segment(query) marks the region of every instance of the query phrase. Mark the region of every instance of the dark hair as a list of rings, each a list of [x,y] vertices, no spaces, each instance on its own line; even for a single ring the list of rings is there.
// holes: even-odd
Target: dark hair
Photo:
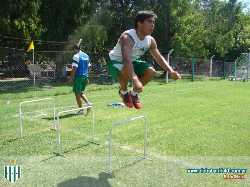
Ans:
[[[71,49],[76,50],[80,50],[80,46],[79,46],[76,44],[72,46],[74,47]]]
[[[143,23],[144,21],[145,20],[152,17],[157,18],[157,16],[153,11],[149,11],[145,10],[146,11],[141,11],[137,12],[137,16],[136,14],[134,25],[135,23],[135,28],[137,28],[137,23],[139,22]]]

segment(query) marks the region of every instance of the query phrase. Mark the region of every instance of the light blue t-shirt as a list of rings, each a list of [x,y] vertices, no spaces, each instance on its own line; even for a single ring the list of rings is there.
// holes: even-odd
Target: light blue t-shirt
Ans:
[[[73,58],[72,66],[75,67],[76,67],[76,71],[75,76],[84,76],[88,77],[88,71],[90,64],[89,56],[85,53],[81,51],[80,51],[74,55]]]

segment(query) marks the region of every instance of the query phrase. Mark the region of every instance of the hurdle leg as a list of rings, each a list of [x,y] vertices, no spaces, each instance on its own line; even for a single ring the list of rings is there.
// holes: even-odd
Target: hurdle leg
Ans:
[[[141,159],[145,159],[150,160],[148,154],[148,121],[146,117],[144,116],[136,116],[138,117],[133,117],[125,120],[119,121],[113,123],[112,126],[109,131],[107,140],[108,140],[107,150],[106,167],[106,173],[111,174],[112,174],[112,129],[115,128],[120,127],[118,126],[128,125],[130,122],[138,120],[142,120],[144,124],[144,131],[143,135],[144,139],[143,148],[143,156],[140,156]]]
[[[112,174],[112,130],[109,131],[108,140],[108,151],[107,160],[106,167],[106,171],[108,174]]]
[[[61,138],[61,134],[60,130],[61,130],[59,118],[59,115],[57,115],[57,124],[56,128],[57,134],[57,147],[59,155],[62,155],[62,151]]]
[[[20,103],[19,110],[19,118],[20,132],[20,138],[22,138],[23,132],[23,126],[22,128],[23,124],[23,120],[22,113],[21,105]]]

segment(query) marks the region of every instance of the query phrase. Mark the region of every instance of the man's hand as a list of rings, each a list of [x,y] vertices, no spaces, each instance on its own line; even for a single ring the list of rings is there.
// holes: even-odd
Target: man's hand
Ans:
[[[181,79],[181,75],[176,71],[171,71],[170,74],[171,78],[175,80]]]
[[[72,70],[70,72],[70,76],[68,78],[68,82],[67,80],[68,84],[72,84],[75,76],[76,68],[75,66],[72,66]]]
[[[133,80],[133,87],[136,92],[142,92],[143,88],[143,85],[138,78],[139,77],[133,78],[132,82]]]

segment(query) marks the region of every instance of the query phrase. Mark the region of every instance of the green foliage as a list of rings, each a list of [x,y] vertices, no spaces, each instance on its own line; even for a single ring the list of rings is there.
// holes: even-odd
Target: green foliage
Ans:
[[[82,23],[85,23],[89,17],[89,15],[91,15],[95,9],[95,1],[79,0],[63,0],[65,1],[57,0],[52,0],[54,1],[46,0],[42,0],[41,10],[40,12],[42,20],[43,23],[46,29],[42,36],[48,40],[57,40],[62,41],[67,40],[68,36]]]
[[[191,11],[193,12],[188,12],[179,19],[176,24],[178,25],[178,30],[176,30],[175,34],[172,41],[173,45],[172,45],[175,50],[178,51],[179,55],[193,57],[191,56],[201,57],[206,56],[208,55],[208,51],[205,47],[205,37],[207,33],[207,32],[204,25],[204,19],[199,12],[197,12]]]
[[[29,38],[33,36],[39,37],[44,30],[39,13],[41,2],[40,0],[36,0],[32,1],[28,0],[19,0],[21,1],[13,0],[3,0],[5,1],[1,1],[0,14],[0,33],[3,34],[10,34],[19,36],[27,38]]]
[[[107,39],[107,33],[105,27],[101,25],[90,23],[88,23],[83,26],[79,27],[75,32],[76,33],[69,38],[77,41],[77,39],[82,38],[82,47],[88,54],[93,55],[92,60],[93,58],[93,57],[97,57],[98,54],[104,52],[105,50],[104,44]],[[96,60],[98,59],[94,59],[94,61]]]
[[[205,22],[205,26],[207,27],[207,35],[206,47],[209,49],[210,55],[215,54],[222,57],[225,56],[234,45],[235,41],[234,34],[237,24],[239,11],[240,7],[234,3],[230,1],[230,2],[226,4],[226,3],[219,1],[211,1],[204,11]]]
[[[74,32],[74,33],[69,36],[69,41],[74,41],[75,44],[81,37],[82,41],[81,46],[83,50],[90,54],[92,63],[93,62],[97,62],[101,57],[103,55],[106,53],[105,43],[108,39],[107,29],[111,22],[108,16],[107,11],[102,10],[95,15],[85,24],[78,27]]]
[[[24,0],[19,1],[15,0],[5,0],[1,2],[0,13],[0,33],[4,35],[20,36],[28,39],[33,38],[41,39],[45,40],[62,41],[68,40],[68,44],[63,48],[66,49],[81,38],[83,38],[83,47],[91,54],[97,53],[101,56],[107,56],[107,49],[111,49],[115,44],[119,36],[125,29],[134,28],[133,18],[138,10],[153,10],[158,16],[153,35],[157,40],[159,48],[167,51],[174,47],[174,55],[179,56],[187,56],[208,57],[215,55],[218,57],[226,57],[230,59],[235,59],[241,52],[249,52],[250,40],[250,17],[249,12],[243,11],[242,4],[235,0],[224,1],[216,0],[162,0],[144,1],[140,0],[136,1],[130,0],[123,1],[117,0],[112,0],[108,1],[100,0],[89,1],[85,0],[36,0],[32,1]]]

